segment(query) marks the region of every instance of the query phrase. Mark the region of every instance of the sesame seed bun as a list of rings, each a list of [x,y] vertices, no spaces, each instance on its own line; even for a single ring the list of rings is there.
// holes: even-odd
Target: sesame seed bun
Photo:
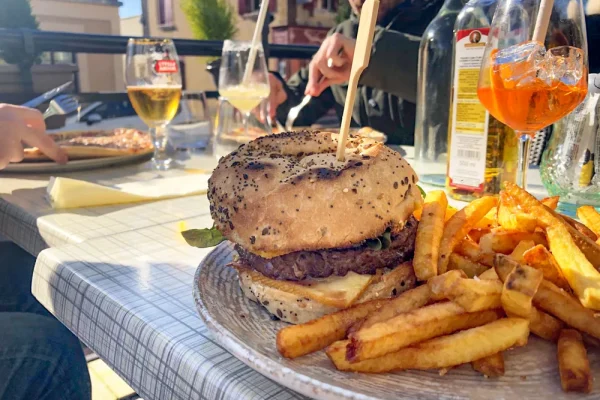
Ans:
[[[411,166],[398,153],[371,139],[349,137],[344,163],[336,160],[337,141],[330,132],[288,132],[260,138],[242,146],[236,151],[222,158],[209,181],[208,194],[212,216],[216,226],[227,238],[255,254],[269,258],[297,251],[342,248],[352,246],[378,236],[388,229],[394,234],[400,232],[418,204],[422,202],[417,184],[417,177]]]

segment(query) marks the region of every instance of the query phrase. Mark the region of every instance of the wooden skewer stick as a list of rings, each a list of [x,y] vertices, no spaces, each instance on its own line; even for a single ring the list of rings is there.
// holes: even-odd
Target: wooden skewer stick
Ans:
[[[341,162],[345,161],[345,149],[351,121],[353,108],[356,96],[357,88],[361,73],[368,65],[370,59],[374,32],[379,5],[379,0],[366,0],[362,7],[359,23],[359,27],[351,69],[341,126],[338,139],[337,156],[337,160]]]
[[[544,44],[552,11],[554,2],[554,0],[541,0],[541,1],[534,29],[532,40]]]

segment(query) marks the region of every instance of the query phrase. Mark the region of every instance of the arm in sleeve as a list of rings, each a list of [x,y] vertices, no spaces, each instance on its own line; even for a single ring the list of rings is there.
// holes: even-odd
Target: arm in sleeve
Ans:
[[[421,37],[384,29],[379,27],[375,30],[375,39],[369,65],[361,75],[360,84],[385,91],[413,103],[416,103],[418,56]]]

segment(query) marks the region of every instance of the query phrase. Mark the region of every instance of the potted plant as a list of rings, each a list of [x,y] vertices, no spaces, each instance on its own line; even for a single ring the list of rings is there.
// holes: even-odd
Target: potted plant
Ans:
[[[236,23],[236,16],[232,7],[226,0],[184,0],[182,3],[182,8],[189,22],[195,38],[201,40],[223,40],[232,39],[237,32]],[[218,86],[218,73],[220,65],[220,58],[216,57],[209,57],[207,61],[206,69],[213,77],[216,86]]]

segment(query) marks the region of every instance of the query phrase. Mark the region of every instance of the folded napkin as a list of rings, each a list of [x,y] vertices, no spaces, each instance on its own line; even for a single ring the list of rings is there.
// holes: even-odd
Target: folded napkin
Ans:
[[[183,176],[167,178],[162,178],[119,184],[112,186],[106,186],[85,181],[61,177],[52,177],[47,188],[48,197],[53,208],[57,209],[99,206],[157,200],[202,194],[207,192],[209,174],[191,174]]]

